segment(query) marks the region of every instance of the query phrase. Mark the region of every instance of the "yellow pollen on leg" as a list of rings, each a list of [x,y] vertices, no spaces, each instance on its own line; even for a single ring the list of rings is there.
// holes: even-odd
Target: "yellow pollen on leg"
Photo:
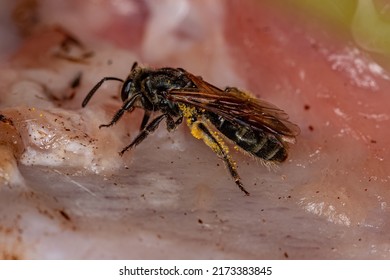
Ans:
[[[236,163],[229,154],[229,148],[224,142],[220,134],[215,131],[210,131],[215,139],[215,140],[211,139],[207,134],[199,128],[198,124],[201,123],[206,124],[201,121],[196,120],[199,116],[198,112],[195,107],[184,105],[186,104],[178,104],[179,108],[183,114],[186,119],[187,124],[190,129],[192,135],[197,139],[202,139],[206,145],[210,147],[215,153],[221,157],[225,157],[233,169],[236,169]]]

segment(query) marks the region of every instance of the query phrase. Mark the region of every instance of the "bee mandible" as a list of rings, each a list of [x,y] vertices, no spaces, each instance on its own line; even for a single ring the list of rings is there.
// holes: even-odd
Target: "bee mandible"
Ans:
[[[228,87],[223,90],[211,84],[181,68],[154,68],[141,67],[135,62],[132,67],[129,75],[125,80],[115,77],[105,77],[96,84],[87,95],[82,103],[82,107],[85,107],[96,92],[105,81],[114,80],[123,83],[121,90],[122,107],[115,114],[110,123],[100,125],[99,128],[112,126],[122,117],[125,112],[132,112],[136,107],[144,109],[144,114],[140,127],[140,132],[129,145],[122,149],[120,155],[140,144],[147,136],[156,130],[161,122],[165,121],[168,132],[172,131],[185,120],[193,136],[198,139],[202,139],[225,163],[229,172],[239,189],[249,196],[249,192],[243,186],[234,161],[230,156],[228,147],[225,143],[221,134],[235,144],[241,151],[254,156],[265,162],[282,162],[286,160],[288,153],[288,143],[295,143],[296,137],[299,133],[299,127],[288,121],[288,115],[282,110],[267,102],[254,98],[249,94],[234,87]],[[151,119],[152,113],[158,113],[156,117]]]

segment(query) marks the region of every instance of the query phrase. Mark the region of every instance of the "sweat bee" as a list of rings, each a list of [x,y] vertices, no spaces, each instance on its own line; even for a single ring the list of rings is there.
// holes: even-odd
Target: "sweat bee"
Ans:
[[[99,128],[112,126],[122,117],[125,112],[132,112],[136,107],[144,109],[144,114],[141,124],[139,133],[130,144],[121,151],[120,155],[138,145],[150,134],[156,130],[160,123],[164,120],[168,131],[172,131],[185,120],[193,136],[198,139],[202,139],[225,163],[230,174],[241,191],[248,195],[250,194],[244,187],[237,172],[235,163],[229,154],[228,148],[224,142],[221,133],[243,151],[266,162],[284,162],[287,157],[288,143],[295,143],[295,139],[299,132],[299,127],[288,121],[288,114],[269,103],[256,99],[248,94],[234,87],[228,87],[223,90],[211,84],[181,68],[142,68],[135,62],[132,67],[129,75],[125,80],[115,77],[105,77],[94,86],[83,101],[82,107],[86,106],[95,93],[105,81],[114,80],[123,83],[121,90],[122,107],[115,114],[110,123],[100,125]],[[159,113],[157,117],[150,119],[153,112]]]

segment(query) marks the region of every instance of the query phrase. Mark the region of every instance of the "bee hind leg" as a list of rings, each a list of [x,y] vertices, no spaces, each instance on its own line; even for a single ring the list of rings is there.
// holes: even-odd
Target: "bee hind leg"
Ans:
[[[250,194],[244,187],[241,181],[241,179],[236,169],[235,163],[228,153],[228,149],[227,147],[217,134],[213,135],[213,134],[208,128],[205,123],[200,121],[196,121],[191,124],[189,123],[190,128],[193,136],[198,139],[202,139],[205,143],[208,146],[224,161],[227,167],[230,174],[241,191],[245,193],[248,197]]]

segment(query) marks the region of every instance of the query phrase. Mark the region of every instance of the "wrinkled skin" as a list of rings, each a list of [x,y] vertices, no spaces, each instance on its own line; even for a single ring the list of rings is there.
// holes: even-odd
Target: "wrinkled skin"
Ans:
[[[389,259],[388,233],[390,172],[389,167],[389,77],[386,58],[361,50],[347,31],[337,32],[320,20],[263,1],[220,1],[182,1],[179,7],[167,1],[155,2],[117,1],[124,6],[114,6],[108,1],[100,1],[96,7],[89,2],[68,1],[65,7],[55,8],[55,1],[42,2],[36,9],[39,20],[31,29],[18,22],[31,37],[18,37],[3,52],[1,111],[13,124],[3,122],[1,156],[7,164],[2,164],[0,250],[2,258],[173,258],[356,259]],[[271,171],[254,159],[230,149],[244,183],[251,196],[245,197],[230,178],[222,163],[208,147],[192,137],[184,123],[176,132],[168,133],[164,124],[141,145],[121,158],[117,154],[137,133],[142,114],[139,110],[127,115],[114,127],[98,129],[99,124],[108,123],[115,111],[120,107],[118,83],[108,81],[84,110],[79,107],[87,92],[104,76],[126,77],[134,59],[146,65],[182,67],[221,87],[238,86],[283,109],[301,129],[296,144],[291,146],[288,160]],[[92,50],[95,55],[74,61],[55,55],[64,51],[58,47],[67,35],[44,26],[58,22],[84,44],[72,47],[71,57],[79,57]],[[66,17],[72,14],[84,19],[86,25],[78,26]],[[81,84],[73,88],[70,83],[82,72]]]

